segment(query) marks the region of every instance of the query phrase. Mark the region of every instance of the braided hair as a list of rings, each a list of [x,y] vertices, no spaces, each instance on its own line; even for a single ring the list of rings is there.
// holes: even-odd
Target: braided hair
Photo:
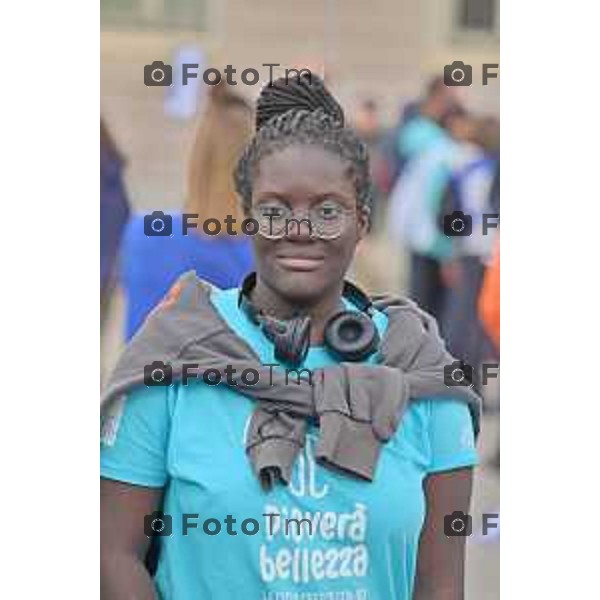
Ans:
[[[344,126],[344,114],[340,105],[326,88],[322,80],[313,74],[303,73],[295,78],[280,78],[263,88],[257,102],[255,135],[240,158],[234,173],[234,178],[237,191],[241,197],[244,210],[249,211],[251,203],[253,180],[261,160],[274,152],[296,144],[315,145],[333,153],[347,163],[356,193],[358,209],[370,208],[372,200],[372,183],[370,174],[367,148],[352,130]]]

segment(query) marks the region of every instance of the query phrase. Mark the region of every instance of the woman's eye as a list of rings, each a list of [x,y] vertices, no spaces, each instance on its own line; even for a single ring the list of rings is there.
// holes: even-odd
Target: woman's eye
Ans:
[[[323,218],[328,219],[333,219],[338,217],[340,213],[340,208],[336,205],[324,205],[319,208],[318,214]]]
[[[275,206],[265,206],[261,208],[261,213],[264,217],[269,218],[278,219],[283,218],[285,214],[285,210],[283,207]]]

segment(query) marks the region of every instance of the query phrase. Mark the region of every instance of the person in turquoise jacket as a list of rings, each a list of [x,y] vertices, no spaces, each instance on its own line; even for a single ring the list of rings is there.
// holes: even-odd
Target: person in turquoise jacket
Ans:
[[[412,117],[400,130],[397,141],[398,151],[403,163],[403,168],[395,185],[390,202],[390,215],[392,234],[410,254],[410,273],[409,292],[411,297],[425,310],[439,318],[442,314],[446,292],[443,275],[443,264],[452,256],[452,243],[439,226],[445,195],[452,172],[452,158],[457,146],[444,125],[449,116],[461,110],[453,88],[445,86],[442,78],[435,78],[428,87],[426,96],[419,106],[418,114]]]

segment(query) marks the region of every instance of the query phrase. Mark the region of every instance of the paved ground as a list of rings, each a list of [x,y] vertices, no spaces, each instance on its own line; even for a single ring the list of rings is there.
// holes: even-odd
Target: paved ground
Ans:
[[[482,467],[477,470],[472,508],[474,534],[468,542],[467,565],[467,600],[498,600],[500,596],[499,590],[500,582],[499,570],[500,558],[500,548],[498,536],[489,535],[483,538],[475,531],[476,527],[475,520],[480,519],[483,512],[499,513],[499,492],[500,488],[499,471],[484,463],[495,456],[499,436],[498,415],[485,417],[479,446],[482,457]]]

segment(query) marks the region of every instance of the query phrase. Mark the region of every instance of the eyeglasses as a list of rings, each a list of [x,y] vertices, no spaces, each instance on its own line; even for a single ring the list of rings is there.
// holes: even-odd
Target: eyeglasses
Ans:
[[[332,200],[327,200],[301,213],[294,211],[281,201],[271,201],[263,203],[252,208],[251,212],[259,227],[258,233],[268,239],[280,239],[292,232],[299,232],[302,222],[307,223],[309,235],[321,239],[330,240],[340,237],[346,225],[352,218],[356,214],[354,210],[348,209],[337,202]]]

